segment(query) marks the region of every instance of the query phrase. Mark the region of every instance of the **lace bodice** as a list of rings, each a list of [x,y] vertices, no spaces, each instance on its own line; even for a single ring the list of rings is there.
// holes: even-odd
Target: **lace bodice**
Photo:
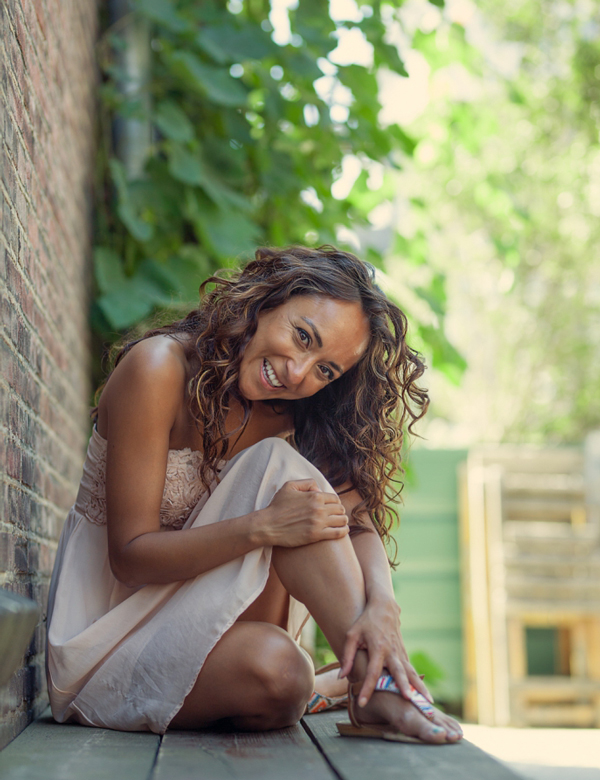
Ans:
[[[182,528],[193,508],[203,494],[204,489],[198,475],[202,453],[187,448],[182,450],[169,450],[165,483],[160,512],[160,526],[176,529]],[[105,491],[106,473],[106,457],[107,443],[94,428],[90,440],[75,508],[91,522],[98,525],[106,525],[106,495]]]

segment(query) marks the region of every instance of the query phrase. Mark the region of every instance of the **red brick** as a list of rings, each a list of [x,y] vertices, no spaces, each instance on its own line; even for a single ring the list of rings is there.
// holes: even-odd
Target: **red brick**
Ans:
[[[87,318],[91,229],[90,220],[90,185],[93,169],[93,117],[97,76],[94,58],[98,2],[86,0],[5,0],[0,5],[0,81],[3,90],[0,99],[0,171],[2,190],[0,197],[0,270],[3,282],[0,306],[4,337],[0,342],[3,388],[0,397],[0,456],[6,469],[0,476],[0,570],[5,586],[35,599],[45,613],[49,582],[57,538],[77,488],[89,427],[87,403],[89,399]],[[45,706],[44,657],[45,625],[41,621],[20,671],[0,693],[0,749]]]

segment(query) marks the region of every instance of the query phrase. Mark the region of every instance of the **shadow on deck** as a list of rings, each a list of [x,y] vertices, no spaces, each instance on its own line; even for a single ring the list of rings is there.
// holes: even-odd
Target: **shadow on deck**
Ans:
[[[203,780],[280,780],[386,780],[390,778],[413,780],[516,780],[517,775],[467,741],[442,747],[392,743],[375,740],[340,738],[334,723],[346,719],[343,713],[323,713],[304,719],[300,725],[279,731],[255,733],[230,732],[211,730],[200,732],[170,731],[163,737],[148,733],[128,733],[56,723],[46,714],[31,725],[0,754],[0,777],[4,780]]]

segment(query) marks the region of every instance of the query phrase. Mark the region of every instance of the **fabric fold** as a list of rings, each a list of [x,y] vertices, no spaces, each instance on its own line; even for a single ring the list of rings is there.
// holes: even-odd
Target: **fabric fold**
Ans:
[[[75,505],[69,514],[62,533],[50,589],[47,665],[49,694],[54,718],[61,723],[72,720],[85,724],[122,730],[148,730],[163,734],[193,686],[207,656],[224,633],[263,590],[269,574],[272,548],[262,547],[192,579],[174,583],[129,588],[115,579],[109,566],[106,526],[84,516]],[[286,481],[314,478],[322,491],[334,492],[319,471],[280,438],[268,438],[238,454],[222,468],[219,485],[197,501],[182,530],[208,525],[265,508]],[[288,630],[296,640],[308,614],[304,606],[290,598]],[[98,464],[103,455],[101,446],[92,438],[84,472],[93,475],[103,472]],[[167,482],[163,501],[171,501],[169,493],[190,494]]]

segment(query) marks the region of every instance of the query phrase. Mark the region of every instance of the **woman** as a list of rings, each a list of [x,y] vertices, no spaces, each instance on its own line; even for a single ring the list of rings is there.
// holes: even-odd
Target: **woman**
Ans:
[[[200,728],[225,718],[239,729],[273,729],[296,723],[303,712],[316,684],[312,666],[295,641],[309,611],[324,632],[341,664],[340,681],[319,680],[323,693],[339,694],[350,685],[353,733],[441,743],[460,739],[460,726],[424,701],[429,695],[406,657],[383,543],[392,521],[385,499],[399,456],[403,426],[423,416],[428,396],[416,384],[425,367],[405,342],[406,318],[375,286],[371,270],[355,257],[326,246],[316,250],[294,247],[284,250],[260,249],[251,263],[230,278],[213,277],[199,308],[182,321],[152,332],[123,348],[101,394],[80,490],[61,537],[49,598],[48,685],[54,718],[125,730]]]

